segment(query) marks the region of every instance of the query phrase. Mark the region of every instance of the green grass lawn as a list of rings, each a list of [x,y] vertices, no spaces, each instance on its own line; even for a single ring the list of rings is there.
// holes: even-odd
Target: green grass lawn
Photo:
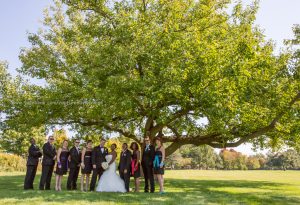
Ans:
[[[10,173],[0,172],[0,204],[28,204],[32,205],[49,204],[63,204],[67,205],[84,204],[177,204],[181,205],[196,204],[295,204],[300,205],[300,171],[203,171],[191,170],[171,171],[167,170],[165,177],[166,195],[138,193],[128,193],[124,194],[116,193],[95,193],[63,190],[62,192],[33,190],[35,191],[23,191],[23,185],[24,173]],[[37,175],[35,182],[35,187],[37,189],[40,175]],[[65,182],[66,176],[63,183],[64,188],[66,184]],[[54,176],[52,181],[54,184]]]

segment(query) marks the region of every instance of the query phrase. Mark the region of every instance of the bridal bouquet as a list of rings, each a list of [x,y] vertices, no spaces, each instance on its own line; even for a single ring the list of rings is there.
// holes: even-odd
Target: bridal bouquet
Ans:
[[[102,164],[101,165],[104,170],[108,169],[109,166],[107,162],[102,162]]]

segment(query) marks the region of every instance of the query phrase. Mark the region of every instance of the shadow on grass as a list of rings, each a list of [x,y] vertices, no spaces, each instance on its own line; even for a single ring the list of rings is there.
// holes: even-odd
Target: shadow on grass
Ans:
[[[23,190],[23,182],[24,176],[0,176],[0,201],[5,200],[14,201],[14,204],[21,204],[24,200],[29,201],[39,200],[42,202],[48,202],[70,204],[76,204],[76,202],[87,203],[94,202],[113,204],[180,204],[184,205],[191,204],[269,204],[300,204],[300,198],[290,196],[286,196],[280,193],[287,184],[260,181],[232,180],[195,180],[173,179],[166,179],[165,187],[168,192],[164,196],[157,193],[152,194],[138,193],[128,193],[124,194],[116,193],[99,193],[91,192],[69,191],[56,192],[54,191],[38,191],[40,190],[26,191]],[[37,188],[40,176],[37,176],[35,182],[35,188]],[[52,189],[54,186],[54,177],[52,183]],[[67,177],[64,177],[64,185]],[[130,186],[133,186],[132,181]]]

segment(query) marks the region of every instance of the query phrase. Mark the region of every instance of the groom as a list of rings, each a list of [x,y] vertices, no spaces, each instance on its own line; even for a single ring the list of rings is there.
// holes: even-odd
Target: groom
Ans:
[[[94,191],[97,179],[98,176],[98,180],[99,180],[104,171],[101,164],[107,160],[105,158],[108,153],[108,149],[105,147],[104,146],[106,142],[106,141],[103,137],[100,141],[100,145],[95,147],[94,148],[92,152],[92,158],[93,172],[90,187],[90,191]]]
[[[70,150],[70,156],[69,167],[70,169],[68,178],[67,183],[67,189],[70,190],[76,190],[77,188],[77,181],[80,168],[81,160],[81,154],[79,146],[80,145],[80,141],[79,139],[75,139],[75,141],[74,148],[73,146]]]
[[[120,159],[119,167],[119,171],[120,177],[124,180],[125,184],[126,191],[129,192],[130,173],[131,156],[131,152],[128,150],[128,146],[127,143],[123,143],[122,147],[122,151]]]

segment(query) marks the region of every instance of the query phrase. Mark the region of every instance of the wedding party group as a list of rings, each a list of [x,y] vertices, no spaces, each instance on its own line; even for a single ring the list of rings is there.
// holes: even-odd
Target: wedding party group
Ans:
[[[27,169],[24,184],[24,190],[33,189],[33,184],[40,158],[42,158],[42,171],[39,186],[39,190],[50,190],[50,186],[53,172],[55,173],[55,191],[61,191],[62,177],[68,173],[66,190],[77,190],[77,182],[80,170],[81,172],[81,178],[80,183],[81,187],[80,191],[115,192],[120,192],[124,193],[130,191],[130,178],[133,177],[135,186],[134,191],[139,193],[140,187],[140,179],[143,171],[145,183],[144,192],[154,193],[155,189],[155,180],[159,185],[159,193],[164,195],[164,172],[165,150],[161,138],[156,137],[153,144],[148,136],[144,138],[144,143],[140,149],[138,143],[132,142],[130,146],[126,143],[122,143],[122,150],[120,154],[120,160],[117,167],[116,161],[118,153],[116,152],[117,144],[112,144],[110,148],[105,147],[106,139],[100,138],[100,145],[94,146],[91,140],[86,141],[84,147],[80,150],[80,140],[76,139],[71,149],[69,149],[69,140],[64,140],[61,146],[57,150],[54,145],[54,136],[49,136],[47,142],[43,145],[42,150],[36,145],[35,139],[31,138],[31,145],[28,151]]]

